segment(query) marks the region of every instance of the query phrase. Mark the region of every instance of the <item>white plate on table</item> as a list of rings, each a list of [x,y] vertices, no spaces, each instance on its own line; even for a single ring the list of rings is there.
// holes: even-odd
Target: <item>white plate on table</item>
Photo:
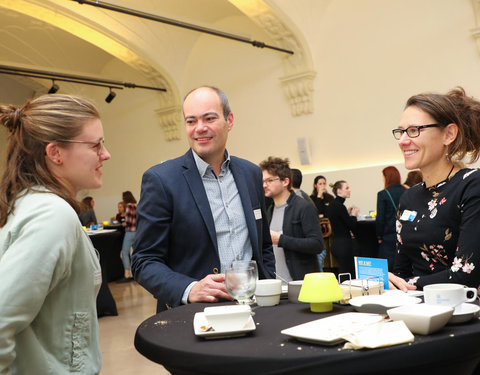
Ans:
[[[467,322],[477,316],[480,310],[480,306],[470,303],[463,303],[456,307],[451,318],[450,319],[447,324],[455,324]]]
[[[376,314],[359,313],[351,312],[336,315],[316,320],[289,328],[281,331],[282,334],[295,338],[298,340],[311,343],[327,345],[335,345],[341,342],[345,341],[342,337],[350,333],[358,331],[373,323],[377,323],[383,320],[383,316]]]
[[[243,336],[255,330],[256,326],[254,322],[252,317],[249,318],[246,324],[243,328],[239,329],[217,331],[213,330],[209,324],[208,321],[203,312],[197,312],[194,317],[193,323],[195,335],[208,339],[226,338]]]
[[[87,234],[90,235],[94,235],[108,233],[118,231],[115,229],[98,229],[100,230],[95,230],[91,231],[91,230],[86,231]]]
[[[350,305],[354,307],[356,311],[367,313],[386,314],[386,310],[396,307],[412,304],[417,304],[423,301],[419,298],[410,296],[401,291],[388,291],[381,295],[372,295],[356,297],[349,300]]]

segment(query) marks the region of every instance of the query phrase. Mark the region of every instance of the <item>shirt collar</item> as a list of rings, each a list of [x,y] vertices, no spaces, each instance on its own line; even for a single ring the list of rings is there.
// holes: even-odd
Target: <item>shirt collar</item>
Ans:
[[[213,174],[213,168],[207,163],[192,149],[192,151],[197,168],[199,172],[200,176],[204,177],[207,174],[208,170],[211,170]],[[224,157],[224,161],[221,168],[221,173],[225,171],[229,168],[230,160],[230,156],[228,150],[225,149]]]

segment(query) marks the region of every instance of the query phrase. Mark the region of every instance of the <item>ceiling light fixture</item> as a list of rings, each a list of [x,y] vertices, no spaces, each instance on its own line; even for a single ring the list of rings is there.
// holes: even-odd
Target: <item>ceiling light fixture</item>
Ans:
[[[293,55],[294,51],[274,46],[269,45],[263,42],[250,39],[246,37],[225,32],[177,20],[152,14],[136,10],[97,0],[89,1],[91,0],[71,0],[81,4],[85,4],[126,14],[149,20],[163,23],[191,30],[221,37],[236,41],[250,44],[255,47],[262,48],[266,48]]]
[[[70,82],[79,84],[118,89],[120,90],[124,88],[138,88],[165,92],[168,91],[164,88],[140,85],[129,82],[125,82],[113,80],[109,80],[93,77],[79,75],[45,71],[41,70],[18,67],[3,65],[0,64],[0,74],[14,75],[27,77],[52,80],[52,86],[49,91],[49,93],[54,93],[53,89],[58,90],[58,85],[55,84],[54,81]]]
[[[112,92],[112,88],[108,88],[110,89],[110,91],[108,95],[105,99],[106,102],[109,103],[116,97],[116,94],[113,90]]]
[[[59,90],[59,86],[57,84],[56,85],[54,80],[52,80],[52,85],[48,92],[48,94],[54,94]]]

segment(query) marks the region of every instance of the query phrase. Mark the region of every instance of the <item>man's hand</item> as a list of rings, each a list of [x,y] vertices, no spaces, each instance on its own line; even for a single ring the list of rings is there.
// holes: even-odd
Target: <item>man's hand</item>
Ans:
[[[274,245],[278,245],[279,239],[281,235],[279,232],[277,232],[270,230],[270,232],[273,246]]]
[[[225,284],[224,285],[225,278],[225,274],[209,274],[193,286],[189,294],[188,300],[190,303],[201,302],[218,302],[220,299],[233,300],[226,291]]]
[[[388,273],[389,283],[389,289],[399,289],[403,291],[403,292],[407,292],[409,290],[415,290],[418,288],[414,285],[408,284],[408,282],[404,280],[404,279],[397,276],[390,272]]]

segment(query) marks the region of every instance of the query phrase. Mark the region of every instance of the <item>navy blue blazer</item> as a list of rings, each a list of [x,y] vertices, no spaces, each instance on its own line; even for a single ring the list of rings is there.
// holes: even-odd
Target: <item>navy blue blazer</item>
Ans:
[[[214,222],[207,196],[191,150],[185,155],[155,166],[145,172],[142,180],[141,195],[137,210],[137,228],[132,259],[132,271],[136,281],[153,294],[158,301],[157,311],[180,305],[183,292],[191,282],[200,280],[207,275],[220,272],[220,263]],[[266,214],[261,171],[259,167],[246,160],[231,156],[230,165],[241,199],[253,252],[253,259],[257,261],[260,278],[274,278],[275,262]],[[256,219],[253,210],[260,210],[261,216]]]

